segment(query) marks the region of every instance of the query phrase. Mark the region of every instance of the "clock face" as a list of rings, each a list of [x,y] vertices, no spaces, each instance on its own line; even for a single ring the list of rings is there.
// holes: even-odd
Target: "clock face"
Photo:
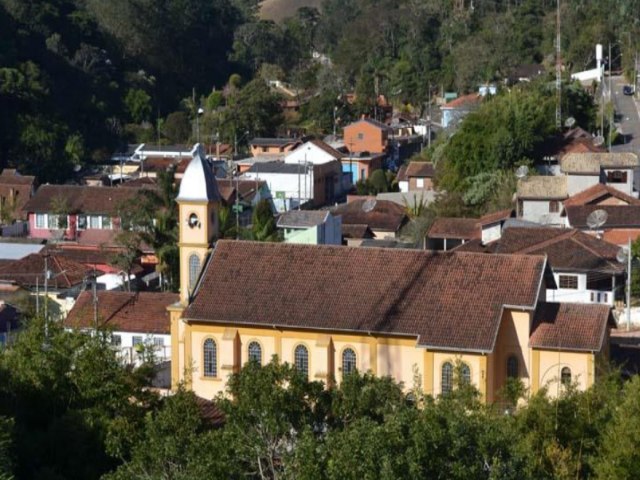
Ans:
[[[193,227],[199,226],[200,223],[198,217],[195,213],[193,213],[189,216],[188,220],[188,224],[190,228],[195,228]]]

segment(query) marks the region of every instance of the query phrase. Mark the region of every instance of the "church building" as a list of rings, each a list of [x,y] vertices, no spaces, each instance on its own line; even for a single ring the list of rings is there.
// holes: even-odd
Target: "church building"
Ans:
[[[408,389],[418,387],[435,396],[449,392],[454,386],[454,370],[458,364],[462,378],[476,386],[487,403],[495,400],[508,377],[520,378],[532,394],[544,387],[555,396],[570,382],[585,390],[597,379],[596,364],[607,357],[609,328],[615,324],[609,306],[545,302],[546,290],[556,286],[546,256],[449,252],[217,240],[219,195],[208,161],[196,155],[187,168],[179,192],[180,301],[170,307],[172,346],[172,382],[175,388],[181,382],[201,397],[210,398],[225,390],[227,377],[252,359],[265,365],[275,356],[294,365],[311,380],[319,380],[329,387],[342,381],[344,376],[355,370],[393,377]]]

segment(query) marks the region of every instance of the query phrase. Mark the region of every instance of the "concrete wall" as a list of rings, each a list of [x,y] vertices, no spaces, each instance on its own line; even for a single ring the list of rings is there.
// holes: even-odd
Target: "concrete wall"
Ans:
[[[571,196],[583,191],[593,186],[598,184],[600,181],[600,174],[588,175],[583,175],[567,174],[567,188],[569,196]]]
[[[519,213],[522,219],[529,221],[541,223],[548,225],[564,226],[565,222],[560,215],[560,212],[552,213],[549,212],[550,204],[550,200],[522,200],[522,211]],[[561,204],[559,206],[559,211],[561,208]],[[559,205],[562,201],[558,201]]]
[[[482,243],[485,244],[490,242],[501,238],[502,222],[497,223],[488,225],[482,227],[481,238]]]
[[[634,170],[630,169],[604,169],[603,172],[604,181],[606,184],[619,190],[626,194],[634,196],[633,194],[633,190]],[[614,183],[607,181],[608,174],[615,171],[621,171],[627,174],[626,182],[622,183]]]

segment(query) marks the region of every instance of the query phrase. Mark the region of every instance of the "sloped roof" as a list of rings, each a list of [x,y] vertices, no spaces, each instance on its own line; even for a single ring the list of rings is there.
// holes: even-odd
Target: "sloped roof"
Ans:
[[[308,228],[320,225],[325,222],[330,214],[328,211],[298,210],[290,210],[280,215],[277,222],[277,226],[280,228]]]
[[[601,168],[634,168],[639,166],[637,154],[627,152],[611,153],[603,152],[586,152],[584,153],[569,153],[562,158],[561,163],[561,168],[563,172],[570,173],[599,173]]]
[[[533,348],[552,350],[567,350],[599,352],[602,348],[607,327],[615,327],[615,323],[609,306],[597,304],[547,303],[541,302],[538,306],[535,313],[529,342],[529,346]]]
[[[178,201],[218,201],[221,199],[217,187],[216,179],[210,164],[202,155],[196,154],[189,163],[181,180],[179,192],[177,198]]]
[[[467,108],[480,102],[482,98],[479,93],[471,93],[473,94],[464,95],[457,98],[441,106],[441,109],[452,109]]]
[[[392,131],[392,128],[385,124],[374,119],[370,118],[363,118],[354,122],[353,122],[344,128],[348,128],[359,123],[364,122],[373,126],[381,130],[388,131]]]
[[[298,143],[301,143],[301,139],[297,138],[254,138],[248,143],[252,146],[271,146],[282,147]]]
[[[630,205],[640,205],[640,199],[628,195],[616,188],[609,185],[599,183],[570,197],[564,201],[564,206],[588,205],[606,198],[613,197],[622,201]]]
[[[343,238],[358,239],[374,238],[373,233],[367,224],[351,224],[349,225],[342,225],[342,234]]]
[[[640,227],[640,205],[583,205],[579,206],[570,206],[565,208],[570,226],[583,229],[588,228],[587,221],[589,214],[596,210],[604,210],[607,214],[607,220],[601,229],[620,228],[636,228]]]
[[[538,199],[564,199],[568,197],[567,180],[567,176],[532,176],[518,180],[517,187],[517,197],[520,199],[529,199],[533,200]]]
[[[429,162],[410,162],[407,168],[405,173],[406,177],[422,177],[431,178],[435,176],[435,169],[433,163]]]
[[[47,268],[51,273],[48,283],[50,289],[55,290],[71,288],[82,283],[85,277],[91,270],[84,265],[62,256],[54,255],[31,254],[21,259],[9,262],[0,266],[0,281],[10,281],[26,287],[32,288],[38,285],[42,288],[44,284],[45,256],[47,256]]]
[[[376,200],[375,205],[372,210],[368,211],[363,210],[366,200],[357,200],[344,204],[340,205],[331,210],[333,214],[342,216],[342,225],[367,225],[370,229],[396,232],[402,227],[408,218],[405,209],[401,206],[394,202],[386,200]]]
[[[309,142],[334,158],[339,160],[345,155],[328,144],[321,140],[314,139],[309,141]],[[300,148],[304,147],[303,144]]]
[[[174,293],[160,292],[140,292],[98,291],[97,296],[97,305],[98,321],[100,325],[110,327],[118,331],[152,334],[170,334],[170,318],[166,307],[179,301],[179,295]],[[73,307],[64,321],[64,326],[72,328],[94,328],[94,311],[93,296],[91,292],[85,290],[79,296]]]
[[[416,337],[419,345],[444,350],[492,351],[505,304],[532,310],[535,306],[546,263],[544,257],[536,256],[472,254],[449,252],[431,252],[416,250],[299,245],[282,243],[245,242],[221,240],[217,244],[192,302],[182,315],[185,319],[197,322],[319,330],[347,331]],[[241,284],[245,293],[241,302],[231,296],[218,294],[234,290]]]
[[[504,229],[501,238],[491,244],[489,250],[496,253],[512,253],[542,255],[547,255],[549,264],[554,269],[577,271],[616,273],[621,273],[625,268],[616,259],[619,247],[575,229],[547,228],[514,228]]]
[[[134,202],[140,189],[136,188],[120,188],[96,186],[52,185],[42,185],[24,207],[24,212],[49,213],[63,205],[71,213],[100,214],[117,215],[118,207],[129,202]]]
[[[460,218],[440,217],[435,219],[435,220],[430,228],[427,236],[430,238],[451,238],[465,240],[476,238],[480,236],[480,232],[478,219],[472,218]]]

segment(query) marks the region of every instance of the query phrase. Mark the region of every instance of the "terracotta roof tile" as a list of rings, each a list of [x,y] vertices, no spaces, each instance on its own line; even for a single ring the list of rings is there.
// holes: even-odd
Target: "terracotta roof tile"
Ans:
[[[640,199],[628,195],[614,187],[599,183],[570,197],[564,201],[564,207],[597,203],[608,198],[612,197],[622,201],[630,205],[640,205]]]
[[[407,168],[406,173],[406,177],[422,177],[431,178],[435,176],[435,171],[433,163],[429,162],[410,162]]]
[[[375,205],[371,211],[366,212],[362,209],[367,200],[356,200],[345,204],[341,205],[332,209],[333,215],[342,215],[342,225],[367,225],[372,230],[379,230],[393,232],[397,232],[404,224],[408,218],[404,207],[394,202],[383,200],[379,200],[375,201]]]
[[[475,238],[479,238],[480,234],[481,234],[479,220],[474,218],[460,218],[440,217],[435,219],[427,235],[430,238],[452,238],[465,240],[469,240]]]
[[[447,350],[492,351],[504,305],[534,309],[546,264],[544,257],[431,252],[415,250],[321,246],[233,241],[221,240],[216,245],[193,301],[183,314],[185,319],[210,323],[347,331],[416,337],[420,345]],[[242,300],[219,293],[237,290],[239,284],[244,292]]]
[[[308,142],[316,146],[322,150],[336,159],[341,159],[345,155],[340,152],[321,140],[313,139]]]
[[[98,303],[98,320],[101,326],[107,326],[119,331],[153,334],[170,334],[170,320],[167,307],[179,301],[179,295],[173,293],[141,292],[100,291],[97,293]],[[86,291],[81,293],[73,307],[64,321],[65,326],[73,328],[93,328],[93,298],[91,292]]]
[[[56,202],[63,202],[71,213],[102,214],[116,215],[119,206],[127,202],[133,202],[140,189],[134,188],[121,188],[90,186],[60,185],[42,185],[24,207],[25,212],[49,213],[54,209]]]
[[[326,221],[329,215],[329,211],[297,210],[291,210],[281,214],[276,225],[280,228],[308,228],[320,225]]]
[[[546,303],[540,303],[535,313],[529,343],[530,347],[541,349],[586,351],[598,352],[602,349],[607,327],[614,327],[615,323],[609,306],[596,304]]]
[[[374,237],[373,233],[370,228],[366,225],[360,224],[352,224],[350,225],[342,225],[342,234],[343,238],[357,239],[372,238]]]
[[[565,209],[568,220],[570,226],[577,228],[585,229],[589,228],[587,224],[587,218],[594,210],[604,210],[607,214],[607,219],[602,228],[606,229],[617,228],[640,228],[640,205],[583,205],[581,206],[570,206]]]
[[[473,93],[467,95],[461,96],[447,103],[440,108],[445,109],[450,109],[461,108],[471,106],[481,101],[482,97],[477,93]]]
[[[615,245],[627,245],[629,238],[633,242],[640,238],[640,228],[636,229],[621,229],[605,230],[603,234],[603,240]]]
[[[44,285],[45,255],[40,253],[35,254],[31,254],[21,259],[6,263],[0,266],[0,280],[13,282],[31,288]],[[85,277],[92,270],[84,265],[59,255],[48,255],[47,266],[48,270],[51,271],[51,277],[48,283],[51,290],[67,289],[82,283]]]
[[[514,213],[513,209],[507,209],[501,210],[483,215],[479,220],[479,222],[482,226],[491,224],[496,223],[500,221],[506,220],[513,217]]]
[[[573,172],[582,173],[591,172],[598,173],[601,168],[635,168],[639,166],[637,154],[626,152],[611,153],[603,152],[588,152],[586,153],[570,153],[564,156],[561,162],[561,167],[564,172]]]

